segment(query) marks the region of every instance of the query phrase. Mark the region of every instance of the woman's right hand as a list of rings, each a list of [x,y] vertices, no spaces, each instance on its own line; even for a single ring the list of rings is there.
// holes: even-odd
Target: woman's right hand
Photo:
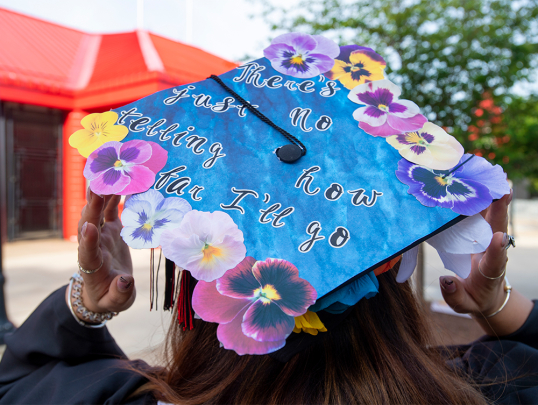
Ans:
[[[78,230],[78,239],[79,243],[78,254],[79,263],[82,268],[88,270],[96,269],[102,264],[101,268],[93,274],[80,273],[85,281],[82,291],[82,300],[85,307],[94,312],[119,312],[128,309],[133,303],[136,295],[135,290],[131,257],[129,248],[120,236],[122,225],[118,215],[118,205],[122,196],[113,195],[101,197],[94,193],[88,187],[87,196],[87,203],[82,212]]]

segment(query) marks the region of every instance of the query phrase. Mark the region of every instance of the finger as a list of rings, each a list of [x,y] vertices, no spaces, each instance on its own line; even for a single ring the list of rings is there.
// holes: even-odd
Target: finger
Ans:
[[[103,198],[94,193],[88,188],[87,195],[87,204],[83,210],[80,223],[85,224],[83,223],[87,222],[91,223],[97,226],[100,226],[102,219],[103,210],[105,201]]]
[[[471,296],[464,287],[461,280],[455,277],[447,276],[442,276],[440,279],[441,292],[446,303],[457,313],[468,313],[477,312],[478,306]]]
[[[118,219],[118,207],[121,200],[121,196],[119,195],[112,195],[110,199],[108,200],[104,210],[104,215],[105,221],[110,222],[112,222]]]
[[[506,232],[508,223],[508,207],[512,199],[513,191],[511,190],[510,194],[505,195],[500,199],[496,201],[491,204],[487,211],[486,218],[485,218],[490,224],[494,233],[497,232]]]
[[[85,222],[82,227],[81,232],[81,236],[78,249],[78,260],[81,267],[87,270],[92,270],[98,268],[102,262],[102,253],[99,244],[100,237],[99,232],[96,226],[89,222]]]
[[[476,267],[478,271],[473,271],[471,275],[473,284],[480,285],[484,285],[493,284],[489,282],[494,282],[498,283],[502,282],[500,275],[505,271],[507,260],[507,253],[506,246],[508,245],[509,239],[507,234],[502,232],[496,232],[493,236],[489,246]]]
[[[134,301],[136,295],[136,291],[134,283],[134,279],[131,275],[123,274],[115,277],[110,286],[108,293],[100,300],[99,305],[108,311],[119,312],[128,309]]]

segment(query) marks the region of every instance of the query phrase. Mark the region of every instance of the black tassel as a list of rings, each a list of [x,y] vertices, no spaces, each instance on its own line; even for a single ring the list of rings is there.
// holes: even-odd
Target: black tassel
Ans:
[[[154,260],[154,248],[151,248],[150,251],[150,312],[153,308],[155,295],[155,281]]]
[[[168,259],[166,259],[165,266],[165,294],[163,310],[167,311],[172,309],[174,305],[175,276],[175,263]]]

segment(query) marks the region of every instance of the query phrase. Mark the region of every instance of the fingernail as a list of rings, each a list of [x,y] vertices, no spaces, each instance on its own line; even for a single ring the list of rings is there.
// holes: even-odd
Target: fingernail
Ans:
[[[85,236],[88,222],[86,221],[83,225],[81,229],[81,234],[84,239]]]
[[[440,284],[443,289],[449,293],[451,293],[455,292],[456,288],[456,286],[454,283],[454,281],[447,277],[440,277]]]
[[[118,289],[120,292],[124,292],[128,291],[133,283],[132,280],[128,280],[128,279],[121,276],[119,280],[118,281]]]
[[[506,232],[505,234],[504,232],[503,236],[502,245],[501,245],[503,248],[507,246],[509,242],[509,238]]]

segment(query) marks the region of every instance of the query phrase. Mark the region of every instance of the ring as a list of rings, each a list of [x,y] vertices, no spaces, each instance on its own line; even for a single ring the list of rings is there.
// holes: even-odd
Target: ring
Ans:
[[[505,250],[508,250],[512,245],[514,248],[516,247],[515,238],[512,236],[507,234],[508,240],[508,242],[505,248]]]
[[[481,275],[486,278],[491,280],[495,280],[500,278],[504,276],[506,272],[506,265],[503,271],[499,276],[495,277],[491,277],[487,276],[482,272],[480,267],[481,263],[481,260],[479,263],[478,269]]]
[[[80,271],[86,274],[92,274],[98,271],[102,266],[104,262],[104,258],[102,257],[101,263],[98,268],[97,268],[93,270],[87,270],[83,268],[82,267],[79,262],[77,259],[77,261],[78,267]]]

